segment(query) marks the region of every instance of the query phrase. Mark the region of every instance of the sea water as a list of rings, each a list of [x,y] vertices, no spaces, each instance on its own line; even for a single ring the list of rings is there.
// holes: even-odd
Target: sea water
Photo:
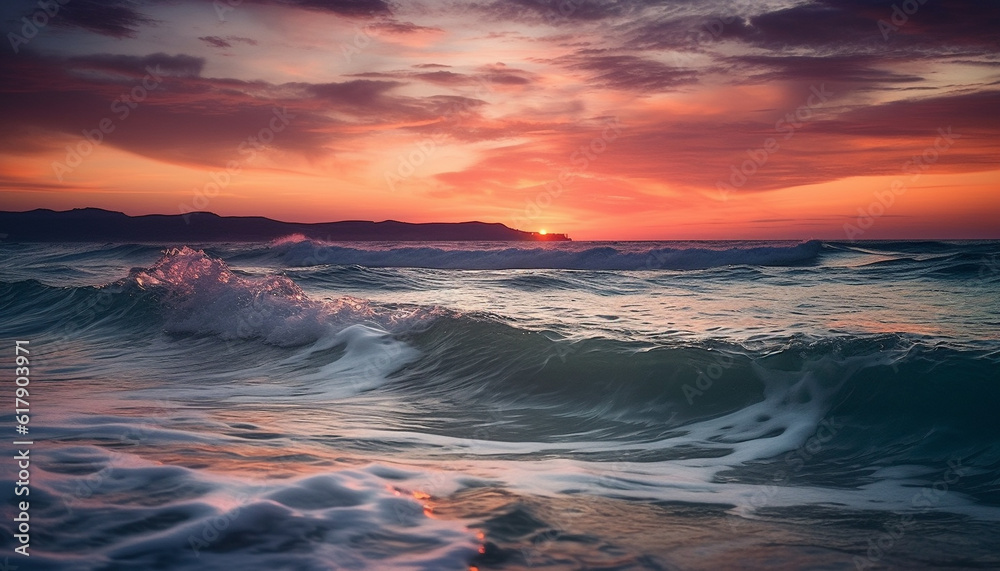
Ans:
[[[3,556],[22,569],[448,569],[999,568],[1000,549],[1000,242],[876,242],[322,243],[294,236],[271,243],[187,244],[0,244],[0,338],[5,380],[15,376],[15,341],[30,349],[30,434],[15,435],[14,383],[5,381],[3,457],[15,457],[30,437],[30,496],[15,496],[16,461],[4,461]],[[30,558],[16,553],[20,501],[30,501]]]

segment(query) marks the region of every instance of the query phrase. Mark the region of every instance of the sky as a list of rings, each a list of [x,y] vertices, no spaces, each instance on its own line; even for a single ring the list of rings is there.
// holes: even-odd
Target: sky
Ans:
[[[224,215],[261,215],[288,221],[374,220],[499,222],[523,230],[567,233],[576,240],[1000,238],[1000,2],[992,0],[763,0],[754,2],[601,0],[474,0],[457,2],[361,0],[12,0],[0,7],[4,45],[0,47],[0,210],[103,208],[138,214],[209,211]]]

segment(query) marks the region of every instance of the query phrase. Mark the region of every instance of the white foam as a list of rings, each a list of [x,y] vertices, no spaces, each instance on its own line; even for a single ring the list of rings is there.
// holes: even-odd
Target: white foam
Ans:
[[[306,385],[309,391],[333,398],[341,398],[379,386],[394,372],[417,357],[416,350],[392,336],[386,327],[411,328],[425,318],[432,319],[436,311],[377,312],[367,300],[347,296],[327,301],[311,300],[298,285],[284,276],[245,277],[235,274],[223,261],[196,250],[185,247],[168,251],[158,262],[148,269],[133,271],[129,279],[139,287],[159,294],[163,310],[166,330],[171,333],[211,334],[226,340],[256,339],[278,346],[304,346],[301,350],[281,362],[292,378]],[[274,370],[263,367],[258,371],[247,367],[241,371],[246,377],[274,375]],[[322,356],[336,347],[343,347],[343,353],[331,353],[330,361]],[[264,394],[248,386],[240,390],[245,394]]]
[[[160,464],[127,454],[113,453],[90,447],[71,447],[40,452],[39,460],[46,465],[87,463],[92,473],[49,473],[35,483],[31,493],[42,501],[32,514],[32,525],[59,530],[57,543],[32,546],[32,559],[76,569],[168,567],[229,570],[235,568],[311,568],[364,569],[387,568],[418,571],[464,570],[482,545],[476,533],[459,520],[433,518],[434,500],[418,487],[423,482],[456,477],[410,469],[405,471],[381,465],[336,470],[285,480],[255,480]],[[67,551],[61,541],[74,542],[82,533],[93,540]],[[169,525],[152,528],[142,525],[152,520],[170,521]]]

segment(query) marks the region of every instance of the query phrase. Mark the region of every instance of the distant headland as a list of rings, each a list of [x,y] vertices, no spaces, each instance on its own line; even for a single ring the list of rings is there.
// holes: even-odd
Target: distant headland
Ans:
[[[208,212],[195,212],[183,215],[154,215],[130,216],[123,213],[95,208],[83,208],[64,211],[40,209],[23,212],[0,211],[0,238],[13,241],[36,242],[209,242],[267,241],[299,233],[307,238],[328,241],[569,241],[565,234],[530,232],[513,229],[499,223],[468,222],[454,223],[408,223],[389,220],[380,222],[356,220],[320,223],[298,223],[284,222],[262,217],[221,216]]]

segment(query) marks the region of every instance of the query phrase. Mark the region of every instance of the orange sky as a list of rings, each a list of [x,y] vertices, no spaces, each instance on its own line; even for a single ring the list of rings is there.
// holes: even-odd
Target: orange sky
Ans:
[[[134,214],[205,211],[310,222],[344,219],[501,222],[519,229],[569,233],[574,239],[818,238],[830,239],[1000,237],[1000,110],[997,22],[1000,8],[960,2],[926,3],[893,30],[891,1],[771,2],[734,11],[729,3],[534,1],[387,4],[380,0],[249,0],[239,3],[182,1],[67,6],[29,38],[20,18],[38,10],[32,2],[15,2],[3,7],[5,30],[17,36],[0,56],[0,107],[7,128],[0,144],[0,210],[94,206]]]

